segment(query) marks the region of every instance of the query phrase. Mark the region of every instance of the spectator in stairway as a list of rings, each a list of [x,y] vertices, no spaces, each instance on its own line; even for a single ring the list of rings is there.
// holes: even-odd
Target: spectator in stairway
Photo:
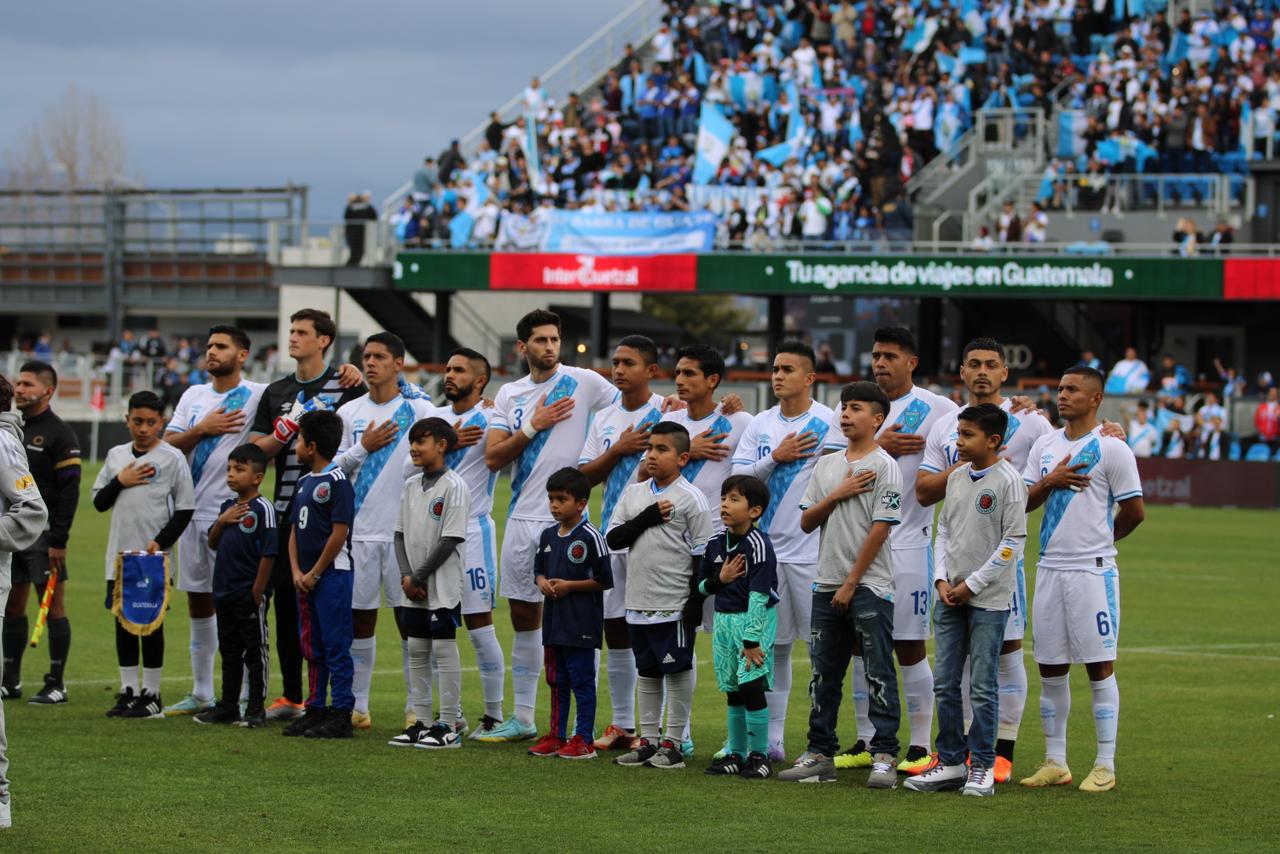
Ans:
[[[988,252],[994,248],[994,241],[988,226],[984,225],[979,227],[978,233],[973,242],[972,247],[975,251]]]
[[[501,151],[503,146],[504,132],[507,126],[503,123],[499,114],[497,111],[492,111],[489,115],[489,122],[486,127],[484,133],[484,137],[490,147],[495,151]]]
[[[1021,242],[1023,229],[1021,220],[1018,216],[1013,202],[1005,200],[1002,211],[997,220],[997,232],[999,243],[1006,244]]]
[[[1138,394],[1146,391],[1150,382],[1150,371],[1146,363],[1139,359],[1136,348],[1129,345],[1124,352],[1124,357],[1115,364],[1109,373],[1105,389],[1107,394]]]
[[[366,223],[377,220],[377,215],[372,203],[372,194],[368,190],[363,193],[350,195],[343,217],[345,226],[345,238],[349,253],[346,266],[359,266],[365,252],[366,234]]]
[[[1172,238],[1177,248],[1177,254],[1183,257],[1194,257],[1198,255],[1201,237],[1193,220],[1187,217],[1178,218]]]
[[[427,157],[421,167],[414,172],[412,189],[413,201],[419,204],[431,198],[439,183],[439,178],[435,158]]]
[[[1220,381],[1224,384],[1222,394],[1225,401],[1230,402],[1232,398],[1243,396],[1245,392],[1245,383],[1240,378],[1237,371],[1234,367],[1226,367],[1220,358],[1215,357],[1214,365]]]
[[[1196,108],[1195,116],[1188,124],[1187,146],[1191,159],[1191,172],[1198,174],[1207,174],[1215,171],[1213,167],[1212,155],[1217,146],[1218,133],[1217,120],[1210,114],[1208,105],[1202,101]]]
[[[140,344],[137,351],[145,358],[151,360],[163,358],[166,354],[167,350],[162,337],[158,329],[152,328],[148,333],[146,337]]]
[[[1033,201],[1031,204],[1027,222],[1024,231],[1024,240],[1029,243],[1043,243],[1047,240],[1048,217],[1038,203]]]
[[[446,183],[452,180],[454,172],[462,166],[464,161],[459,148],[460,143],[459,139],[453,139],[448,148],[438,157],[438,178],[441,183]]]
[[[1084,365],[1099,371],[1102,371],[1102,363],[1092,350],[1086,349],[1081,352],[1080,359],[1080,364]]]
[[[1227,253],[1226,247],[1234,242],[1234,231],[1229,224],[1224,220],[1220,220],[1217,224],[1214,231],[1209,237],[1208,243],[1216,250],[1217,254],[1223,255]]]
[[[669,25],[664,22],[652,39],[650,45],[656,62],[661,63],[664,70],[675,60],[675,37]]]
[[[1138,402],[1133,418],[1129,422],[1127,430],[1127,442],[1136,457],[1150,457],[1154,455],[1160,444],[1160,435],[1149,416],[1149,404],[1143,400]]]
[[[51,338],[48,332],[41,332],[37,337],[32,349],[32,353],[35,359],[48,362],[53,356],[53,350]]]

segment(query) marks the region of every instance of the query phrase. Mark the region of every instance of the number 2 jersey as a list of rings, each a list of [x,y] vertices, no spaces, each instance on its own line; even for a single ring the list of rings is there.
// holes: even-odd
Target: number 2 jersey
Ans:
[[[930,544],[933,519],[933,508],[921,506],[916,498],[915,489],[916,476],[924,457],[924,451],[896,458],[902,476],[901,523],[892,530],[890,537],[891,549],[907,549],[924,548]],[[892,401],[889,415],[877,435],[882,435],[896,424],[901,424],[900,433],[917,435],[927,438],[935,423],[959,409],[950,399],[914,385],[908,393]]]
[[[1133,452],[1124,441],[1102,435],[1100,425],[1084,436],[1071,441],[1064,430],[1057,430],[1040,437],[1032,447],[1022,476],[1029,488],[1039,481],[1067,457],[1071,458],[1070,465],[1085,464],[1080,473],[1090,476],[1090,484],[1079,493],[1069,489],[1053,489],[1044,503],[1044,512],[1040,528],[1040,553],[1037,568],[1099,572],[1115,568],[1116,551],[1113,528],[1113,510],[1117,502],[1142,496],[1142,486]]]
[[[661,409],[662,397],[653,393],[646,403],[634,410],[627,410],[621,400],[598,412],[592,422],[585,445],[578,460],[579,466],[590,462],[605,454],[622,433],[629,428],[637,430],[650,428],[662,419]],[[614,467],[605,478],[601,518],[601,528],[606,529],[619,499],[628,485],[637,482],[637,472],[645,452],[642,450],[617,461]]]

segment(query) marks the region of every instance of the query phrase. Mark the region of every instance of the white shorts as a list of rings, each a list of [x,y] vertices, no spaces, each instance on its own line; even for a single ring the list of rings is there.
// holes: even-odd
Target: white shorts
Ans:
[[[1032,622],[1035,660],[1040,664],[1068,664],[1113,661],[1117,656],[1120,604],[1118,573],[1114,567],[1098,572],[1083,570],[1059,570],[1040,568],[1037,575],[1033,605]]]
[[[624,554],[610,554],[610,558],[612,578],[612,588],[603,591],[604,620],[621,619],[625,617],[626,573],[628,556]]]
[[[212,526],[214,520],[198,521],[192,520],[179,537],[177,561],[178,570],[177,585],[179,590],[190,593],[212,593],[215,551],[209,548],[207,540],[208,529]]]
[[[1019,558],[1017,563],[1014,595],[1010,607],[1010,612],[1004,635],[1004,641],[1022,641],[1025,636],[1028,600],[1026,595],[1025,568],[1023,559]]]
[[[542,532],[554,523],[550,521],[509,518],[505,527],[500,560],[500,583],[499,594],[504,598],[541,604],[544,598],[534,580],[534,559]]]
[[[492,518],[488,514],[481,516],[474,516],[469,520],[465,550],[465,558],[461,610],[463,615],[491,612],[495,605],[497,578],[497,557],[496,534]]]
[[[808,640],[810,636],[813,587],[817,574],[817,564],[793,564],[777,562],[778,591],[776,644],[790,644],[799,639]]]
[[[894,641],[907,641],[928,640],[931,636],[931,606],[934,592],[933,587],[934,570],[932,544],[917,547],[892,550],[894,586],[894,616],[893,637]]]
[[[353,582],[352,603],[353,610],[376,610],[379,606],[379,592],[386,607],[393,608],[405,605],[402,584],[402,578],[392,542],[372,541],[354,541],[352,547]]]

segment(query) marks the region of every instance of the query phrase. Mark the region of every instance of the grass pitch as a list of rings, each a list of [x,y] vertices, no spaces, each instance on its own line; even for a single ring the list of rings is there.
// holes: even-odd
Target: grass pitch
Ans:
[[[344,743],[280,738],[279,725],[256,731],[195,725],[190,718],[130,722],[103,717],[118,686],[111,619],[102,606],[102,556],[108,528],[87,498],[91,466],[72,539],[67,600],[75,636],[68,671],[69,705],[47,708],[6,702],[15,828],[0,835],[0,850],[35,851],[320,849],[325,850],[741,850],[1074,850],[1271,850],[1280,807],[1270,783],[1280,701],[1280,633],[1276,628],[1276,515],[1268,512],[1149,507],[1147,522],[1119,548],[1122,584],[1121,701],[1117,791],[1104,795],[1003,786],[991,801],[863,788],[866,771],[843,772],[835,786],[808,786],[704,777],[702,771],[724,737],[724,700],[716,689],[704,640],[693,713],[697,755],[682,772],[618,768],[606,760],[568,762],[528,758],[525,745],[478,745],[440,752],[392,749],[384,742],[401,729],[403,697],[398,638],[389,611],[380,616],[378,661],[371,700],[374,729]],[[176,590],[168,622],[164,700],[174,702],[190,688],[185,602]],[[1074,670],[1069,759],[1078,781],[1089,771],[1095,750],[1087,676]],[[1015,778],[1031,771],[1044,754],[1037,714],[1039,681],[1028,649],[1030,693],[1015,763]],[[808,661],[797,657],[786,747],[792,755],[803,750],[806,725]],[[465,711],[475,721],[483,708],[471,647],[460,632]],[[22,663],[26,690],[36,691],[48,657],[44,643]],[[602,671],[597,731],[608,723],[607,678]],[[509,652],[510,626],[501,600],[496,620],[503,648]],[[539,692],[539,724],[545,727],[546,685]],[[851,713],[842,716],[842,732],[852,735]],[[1028,547],[1030,568],[1036,543],[1034,529]],[[504,480],[497,507],[506,508]]]

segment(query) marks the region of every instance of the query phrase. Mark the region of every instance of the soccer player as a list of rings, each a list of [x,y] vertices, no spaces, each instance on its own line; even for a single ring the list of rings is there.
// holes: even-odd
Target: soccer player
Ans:
[[[23,416],[23,434],[28,464],[48,513],[47,529],[33,545],[12,555],[12,585],[5,611],[3,682],[0,686],[0,697],[13,700],[21,696],[21,661],[28,642],[29,627],[26,610],[33,584],[38,598],[43,595],[50,573],[58,576],[46,621],[50,663],[42,688],[28,703],[39,705],[67,703],[64,674],[71,641],[70,623],[65,610],[66,554],[70,531],[78,503],[81,472],[80,448],[77,436],[50,408],[58,383],[56,371],[45,362],[33,361],[21,365],[14,387],[13,403]]]
[[[1002,433],[1004,443],[999,456],[1008,460],[1019,473],[1024,469],[1031,446],[1042,436],[1053,431],[1053,425],[1038,412],[1013,413],[1014,401],[1001,395],[1001,388],[1009,376],[1002,345],[988,336],[969,341],[961,355],[960,376],[968,392],[970,406],[993,404],[1007,414],[1007,426]],[[1023,658],[1023,642],[1026,626],[1027,599],[1024,566],[1020,555],[1015,574],[1015,589],[1000,655],[998,683],[999,719],[994,776],[997,783],[1005,783],[1011,779],[1014,749],[1026,701],[1027,681]],[[937,420],[927,437],[924,455],[918,470],[915,490],[917,500],[922,507],[931,507],[943,499],[950,474],[966,463],[960,459],[959,438],[959,409]],[[969,720],[967,692],[962,688],[961,693]]]
[[[1023,474],[1028,488],[1028,512],[1044,505],[1033,609],[1033,635],[1042,688],[1040,711],[1046,742],[1046,762],[1021,784],[1031,787],[1070,784],[1073,778],[1066,762],[1066,735],[1070,704],[1069,671],[1072,663],[1084,663],[1092,688],[1097,754],[1093,769],[1080,786],[1081,791],[1103,792],[1115,787],[1114,757],[1120,698],[1114,673],[1120,614],[1116,543],[1133,532],[1146,516],[1135,456],[1123,440],[1102,434],[1097,413],[1103,399],[1104,376],[1094,369],[1079,366],[1068,369],[1060,381],[1057,401],[1064,428],[1041,437],[1032,448]]]
[[[933,511],[920,505],[916,497],[916,480],[928,433],[936,422],[959,408],[951,400],[913,384],[913,375],[919,363],[914,333],[904,327],[884,327],[875,331],[872,358],[874,380],[891,400],[891,409],[878,434],[878,442],[899,464],[903,486],[901,524],[895,527],[890,538],[895,579],[894,626],[895,649],[901,672],[911,737],[907,754],[898,769],[908,774],[920,772],[932,762],[929,749],[933,718],[933,677],[926,653],[926,642],[930,636],[930,609],[933,573],[932,536]],[[855,665],[854,688],[860,742],[871,725],[862,713],[865,677]],[[855,746],[847,751],[856,765],[869,764],[871,759]]]
[[[934,609],[936,670],[935,687],[939,722],[937,763],[905,783],[906,788],[917,791],[961,790],[965,795],[987,797],[994,795],[998,706],[998,680],[1002,642],[1018,592],[1018,568],[1026,537],[1026,490],[1014,465],[1000,456],[1008,441],[1006,434],[1012,419],[996,404],[987,402],[965,408],[958,415],[955,445],[961,465],[949,473],[945,490],[945,504],[937,522],[937,549],[940,556]],[[971,669],[968,690],[972,712],[966,742],[966,713],[961,698],[966,658]]]
[[[776,561],[768,536],[754,526],[769,504],[768,488],[758,478],[744,475],[728,477],[723,483],[719,517],[723,531],[712,536],[702,560],[698,591],[714,600],[713,657],[719,690],[727,694],[727,742],[724,754],[705,770],[707,775],[737,775],[752,779],[765,779],[773,772],[768,753],[768,716],[766,694],[772,670],[774,641],[777,629],[777,584]]]
[[[776,762],[785,758],[784,736],[787,707],[792,683],[791,654],[795,641],[809,639],[813,584],[817,575],[819,540],[817,534],[800,530],[800,504],[819,455],[846,448],[847,442],[837,429],[833,410],[810,397],[815,377],[815,354],[809,345],[793,340],[780,343],[773,363],[772,388],[778,404],[752,418],[733,456],[734,474],[749,474],[766,482],[771,500],[758,525],[769,536],[776,553],[779,602],[772,687],[768,697],[770,739],[769,758]]]
[[[352,531],[353,595],[353,638],[351,646],[354,704],[352,725],[359,730],[372,727],[368,704],[373,667],[376,660],[376,624],[380,598],[389,609],[405,604],[400,571],[393,548],[395,526],[405,480],[413,471],[409,451],[409,430],[416,422],[431,415],[435,408],[426,400],[405,398],[399,384],[406,350],[401,338],[388,331],[368,336],[361,355],[368,392],[337,409],[344,429],[335,463],[346,474],[354,489],[355,520]],[[408,660],[408,639],[402,636],[402,660]],[[409,689],[406,669],[406,694]]]
[[[264,700],[267,687],[267,654],[264,600],[278,542],[274,506],[258,492],[268,464],[263,450],[248,442],[229,452],[225,480],[235,496],[222,502],[221,513],[207,532],[208,547],[216,552],[213,576],[213,592],[218,621],[219,647],[222,658],[222,693],[218,704],[194,716],[197,724],[235,723],[252,728],[266,726]],[[248,694],[245,713],[242,717],[238,701],[247,669]]]
[[[703,494],[680,475],[688,461],[689,435],[681,425],[662,421],[651,430],[645,463],[648,480],[628,486],[618,504],[606,536],[611,551],[628,551],[626,615],[638,671],[640,745],[613,760],[619,765],[630,767],[645,765],[665,769],[685,767],[680,746],[689,720],[693,691],[692,674],[693,629],[701,613],[701,601],[694,600],[697,610],[692,619],[686,614],[700,559],[711,536],[710,511]],[[663,688],[666,692],[666,730],[662,731]]]
[[[616,402],[619,392],[595,371],[560,365],[561,330],[559,317],[550,311],[536,310],[524,316],[517,325],[517,351],[528,363],[529,375],[503,386],[497,395],[486,441],[486,463],[495,472],[512,464],[511,497],[502,545],[500,594],[508,599],[514,633],[511,656],[515,713],[479,741],[518,741],[535,737],[534,709],[543,653],[540,632],[543,595],[534,581],[533,560],[543,529],[552,521],[545,497],[546,480],[553,472],[576,463],[585,441],[591,414]]]
[[[475,651],[486,711],[471,734],[473,740],[488,734],[502,723],[505,668],[493,621],[497,581],[497,550],[492,510],[496,473],[489,470],[485,457],[490,410],[484,403],[483,394],[492,373],[487,357],[470,348],[460,348],[451,354],[445,366],[443,392],[448,404],[432,410],[434,416],[452,424],[457,437],[457,444],[446,456],[446,466],[464,479],[470,492],[470,515],[466,535],[461,616]]]
[[[873,690],[869,692],[869,711],[875,727],[868,744],[873,756],[868,788],[891,788],[895,785],[900,708],[892,656],[895,583],[892,550],[886,546],[892,527],[900,523],[902,480],[894,461],[876,443],[875,436],[889,412],[889,398],[872,382],[858,382],[841,389],[840,429],[849,446],[841,455],[832,454],[818,461],[802,498],[800,526],[806,533],[821,528],[818,569],[812,592],[811,657],[813,670],[807,749],[793,767],[779,774],[780,781],[835,782],[833,755],[838,748],[837,724],[845,677],[854,654],[861,659]]]
[[[610,588],[612,579],[609,551],[602,534],[583,516],[592,489],[585,473],[568,467],[553,474],[547,481],[549,507],[558,524],[549,527],[543,532],[535,560],[535,576],[540,590],[545,594],[543,631],[546,679],[553,692],[549,732],[528,751],[530,755],[574,760],[595,758],[594,727],[596,704],[597,656],[604,630],[604,592]],[[576,719],[573,738],[566,740],[571,697],[576,706]]]
[[[395,524],[395,550],[405,604],[397,610],[400,629],[408,640],[412,706],[416,720],[389,744],[427,749],[460,749],[461,735],[456,728],[461,690],[461,665],[455,636],[462,618],[464,539],[471,519],[470,492],[463,478],[447,467],[447,455],[456,447],[457,435],[444,419],[429,417],[417,422],[408,430],[412,463],[422,471],[404,481],[400,505]],[[431,719],[431,687],[433,668],[440,675],[441,715],[438,721]]]
[[[296,373],[269,384],[253,417],[250,436],[276,464],[273,500],[278,520],[288,520],[297,479],[305,473],[295,454],[297,420],[306,406],[334,409],[364,393],[359,370],[348,364],[337,370],[326,363],[325,355],[337,336],[337,326],[327,313],[314,309],[303,309],[290,316],[288,355],[296,361]],[[302,658],[299,642],[298,597],[293,585],[287,552],[289,525],[283,523],[279,528],[281,539],[268,593],[272,599],[276,626],[275,641],[284,694],[267,708],[267,720],[289,720],[303,715]]]
[[[250,414],[255,412],[267,386],[241,378],[242,369],[250,354],[251,342],[245,331],[230,325],[214,325],[208,333],[205,356],[210,382],[189,387],[182,395],[167,426],[165,440],[187,456],[195,489],[195,514],[178,545],[178,588],[187,593],[190,622],[190,652],[194,687],[182,700],[164,709],[168,716],[196,714],[209,708],[214,702],[214,663],[218,645],[218,631],[213,590],[215,553],[208,543],[208,530],[220,514],[222,505],[233,496],[227,480],[228,453],[249,440]]]
[[[141,391],[129,397],[126,420],[132,441],[110,449],[92,487],[92,501],[97,512],[112,511],[105,557],[106,607],[111,610],[117,557],[123,551],[163,552],[171,548],[188,526],[194,514],[194,488],[190,466],[180,451],[162,440],[164,403],[151,391]],[[165,716],[160,694],[164,652],[163,625],[141,638],[142,682],[138,691],[139,640],[116,619],[116,647],[121,686],[116,705],[106,713],[108,717],[157,718]]]
[[[658,371],[656,346],[648,337],[633,335],[621,339],[612,357],[613,384],[622,396],[617,402],[595,414],[578,463],[590,486],[605,483],[600,527],[607,530],[618,501],[626,487],[636,482],[638,470],[648,445],[649,432],[662,418],[662,397],[650,391],[650,383]],[[611,721],[595,746],[599,749],[633,749],[637,740],[635,733],[635,706],[636,670],[625,617],[626,553],[610,554],[612,586],[604,591],[604,632],[608,647],[607,667],[612,713]]]
[[[297,482],[297,492],[292,507],[288,553],[299,605],[302,650],[307,659],[310,684],[306,712],[283,730],[284,736],[316,738],[352,738],[353,671],[351,655],[352,617],[351,527],[354,521],[354,490],[342,470],[332,463],[343,434],[343,420],[334,412],[322,410],[305,413],[299,420],[295,449],[299,463],[310,470]],[[326,708],[326,692],[333,702]]]

